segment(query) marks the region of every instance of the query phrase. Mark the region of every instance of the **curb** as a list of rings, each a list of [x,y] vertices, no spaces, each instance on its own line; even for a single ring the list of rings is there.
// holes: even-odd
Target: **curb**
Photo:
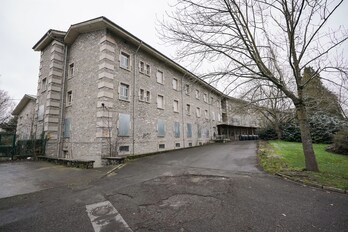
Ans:
[[[99,178],[103,178],[111,174],[111,173],[116,171],[122,168],[127,164],[125,163],[121,163],[123,164],[119,164],[117,165],[113,168],[107,172],[102,176]]]
[[[330,191],[333,192],[335,192],[343,194],[348,194],[348,190],[346,190],[334,187],[328,186],[323,185],[315,183],[311,183],[305,182],[301,180],[292,178],[293,177],[283,174],[279,173],[275,173],[275,175],[280,177],[286,180],[291,181],[297,183],[303,184],[303,185],[317,188]]]

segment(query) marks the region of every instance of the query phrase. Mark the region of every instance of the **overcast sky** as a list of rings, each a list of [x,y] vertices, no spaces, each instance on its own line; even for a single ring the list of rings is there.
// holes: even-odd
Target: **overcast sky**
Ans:
[[[54,29],[67,31],[70,25],[101,16],[106,17],[136,36],[165,54],[169,57],[175,50],[167,47],[160,41],[156,32],[156,18],[162,18],[169,6],[172,0],[66,0],[1,0],[0,15],[0,82],[0,89],[6,90],[13,99],[21,99],[23,95],[27,93],[36,95],[36,91],[38,78],[40,53],[32,50],[33,45],[50,29]]]
[[[166,47],[159,39],[155,29],[156,25],[156,18],[162,18],[166,10],[170,10],[169,4],[173,4],[174,0],[61,0],[1,0],[0,15],[0,89],[6,90],[13,99],[21,99],[23,95],[27,93],[36,95],[39,66],[39,59],[40,53],[32,50],[33,45],[50,29],[54,29],[66,31],[70,25],[101,16],[105,16],[117,24],[171,58],[174,54],[175,48]],[[346,0],[336,14],[332,21],[336,25],[344,25],[348,28],[348,1]]]

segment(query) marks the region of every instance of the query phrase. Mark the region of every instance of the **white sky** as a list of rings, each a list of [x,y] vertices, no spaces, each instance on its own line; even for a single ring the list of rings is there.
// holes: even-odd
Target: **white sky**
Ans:
[[[105,16],[117,24],[171,58],[174,54],[175,48],[166,46],[160,40],[155,30],[157,18],[163,18],[166,10],[170,10],[169,4],[173,4],[176,0],[1,0],[0,13],[0,89],[6,90],[13,99],[20,100],[24,94],[36,94],[39,66],[39,59],[40,53],[32,50],[33,45],[50,29],[54,29],[66,31],[70,25],[101,16]],[[343,25],[348,29],[348,1],[345,1],[336,13],[331,22],[334,26]],[[348,42],[345,46],[346,59],[348,57]]]

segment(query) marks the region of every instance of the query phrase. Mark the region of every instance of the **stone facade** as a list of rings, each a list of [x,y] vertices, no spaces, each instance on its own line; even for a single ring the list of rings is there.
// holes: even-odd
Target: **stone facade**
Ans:
[[[218,125],[222,123],[223,108],[221,103],[226,96],[165,56],[105,18],[103,17],[70,26],[69,32],[49,31],[52,36],[45,36],[34,46],[34,50],[41,52],[38,94],[36,108],[37,136],[43,132],[49,137],[49,141],[46,155],[63,157],[71,159],[95,160],[95,166],[101,166],[103,157],[136,155],[201,145],[212,141],[218,133]]]
[[[35,135],[34,134],[35,128],[35,110],[36,100],[35,96],[27,95],[25,95],[18,104],[17,106],[12,113],[14,115],[18,117],[17,123],[16,134],[16,140],[29,140],[31,136]]]

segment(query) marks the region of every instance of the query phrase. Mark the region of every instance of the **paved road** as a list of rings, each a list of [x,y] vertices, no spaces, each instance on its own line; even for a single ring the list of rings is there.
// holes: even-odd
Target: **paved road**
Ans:
[[[117,173],[85,185],[64,186],[34,193],[0,200],[0,231],[348,231],[348,195],[340,194],[307,187],[280,179],[263,173],[256,168],[255,143],[250,141],[236,143],[213,145],[177,151],[140,159],[129,163]]]

